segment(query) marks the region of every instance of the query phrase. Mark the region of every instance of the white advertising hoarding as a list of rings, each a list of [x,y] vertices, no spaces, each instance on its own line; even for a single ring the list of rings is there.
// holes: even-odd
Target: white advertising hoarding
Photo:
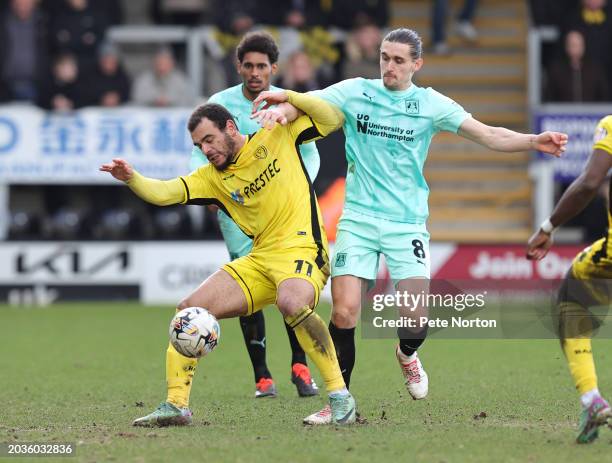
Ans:
[[[98,171],[99,165],[115,157],[126,158],[144,175],[156,178],[171,178],[187,173],[192,144],[186,126],[191,110],[183,108],[175,109],[132,108],[106,109],[97,108],[85,109],[64,114],[48,112],[29,106],[1,106],[0,111],[0,183],[110,183],[114,181],[111,176]]]

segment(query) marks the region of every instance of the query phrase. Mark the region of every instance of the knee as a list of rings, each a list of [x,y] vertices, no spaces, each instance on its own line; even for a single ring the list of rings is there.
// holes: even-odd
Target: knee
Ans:
[[[302,308],[298,302],[295,297],[290,294],[284,294],[278,296],[276,303],[277,306],[284,317],[295,315],[298,311]]]
[[[360,309],[360,305],[357,301],[352,303],[345,301],[338,301],[340,302],[334,305],[331,320],[336,327],[345,329],[350,328],[354,328],[356,325]]]

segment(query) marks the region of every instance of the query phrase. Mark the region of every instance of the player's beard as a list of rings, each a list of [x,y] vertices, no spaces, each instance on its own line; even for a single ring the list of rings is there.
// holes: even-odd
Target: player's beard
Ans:
[[[225,170],[230,164],[233,160],[235,154],[235,150],[236,144],[229,134],[224,133],[224,142],[225,146],[223,151],[226,156],[224,161],[220,166],[215,165],[216,170]]]

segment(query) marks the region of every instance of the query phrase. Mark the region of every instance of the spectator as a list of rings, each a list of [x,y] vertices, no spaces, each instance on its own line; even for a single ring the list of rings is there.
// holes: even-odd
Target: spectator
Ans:
[[[100,49],[98,63],[94,77],[90,85],[91,91],[91,104],[99,106],[110,107],[115,107],[127,102],[129,100],[130,84],[129,78],[120,62],[119,53],[116,47],[108,43],[104,43]]]
[[[279,26],[284,26],[302,30],[307,27],[322,26],[327,25],[331,8],[331,1],[327,12],[322,4],[326,2],[303,0],[267,0],[267,8],[259,10],[257,21],[258,23]]]
[[[196,26],[202,23],[204,19],[208,4],[207,0],[153,0],[150,5],[151,15],[155,24],[168,24],[177,25]]]
[[[125,0],[111,0],[95,1],[95,0],[91,2],[91,6],[95,11],[95,15],[103,15],[108,22],[109,25],[115,25],[123,23],[123,13],[121,3]],[[49,18],[54,18],[62,13],[66,8],[66,0],[39,0],[41,8]]]
[[[90,70],[94,68],[97,49],[104,38],[105,32],[111,21],[104,10],[95,7],[91,0],[64,0],[51,22],[51,29],[52,43],[55,53],[70,52],[76,56],[80,65]]]
[[[606,0],[581,0],[580,4],[569,16],[563,30],[565,36],[569,31],[576,30],[583,34],[586,45],[585,54],[585,58],[593,63],[597,63],[602,66],[609,77],[612,77],[612,53],[610,53],[610,47],[612,44],[612,23],[611,12]]]
[[[66,53],[60,55],[55,59],[52,70],[52,76],[41,89],[39,97],[39,106],[45,109],[61,111],[68,111],[80,108],[87,104],[87,94],[85,86],[87,85],[87,79],[79,78],[79,70],[78,63],[74,55]]]
[[[382,28],[388,26],[389,16],[389,0],[330,0],[332,5],[331,8],[329,24],[348,31],[359,25],[372,22]]]
[[[48,69],[44,17],[37,7],[36,0],[11,0],[9,8],[0,14],[0,84],[4,89],[4,100],[36,101],[37,95],[37,89],[41,81],[42,74]]]
[[[224,33],[236,36],[239,42],[241,36],[250,30],[256,22],[256,18],[262,7],[256,0],[214,0],[215,23],[220,30]]]
[[[382,41],[382,34],[380,28],[376,25],[372,23],[366,23],[356,28],[345,42],[346,54],[342,79],[346,79],[356,77],[362,77],[372,79],[380,78],[380,44]]]
[[[560,27],[564,23],[567,12],[575,8],[578,0],[529,0],[532,23],[537,26],[547,25]]]
[[[137,78],[133,86],[132,93],[132,99],[136,104],[148,106],[166,107],[173,106],[191,106],[193,103],[193,97],[188,80],[184,73],[176,68],[174,57],[171,50],[167,47],[162,47],[157,52],[154,58],[154,65],[153,70],[147,70]]]
[[[433,0],[432,23],[432,51],[436,54],[445,54],[449,53],[449,48],[446,39],[446,26],[448,11],[448,0]],[[472,23],[473,18],[477,7],[477,0],[465,0],[462,8],[457,17],[455,25],[455,33],[467,41],[473,42],[477,39],[478,34]]]
[[[279,83],[281,88],[297,91],[302,93],[321,88],[316,76],[316,74],[309,57],[304,51],[295,51],[289,58],[286,69]]]
[[[570,31],[565,37],[565,55],[551,65],[548,77],[546,96],[548,101],[559,102],[595,102],[606,101],[609,97],[609,89],[604,69],[598,63],[589,61],[585,56],[585,41],[583,35],[577,31]]]

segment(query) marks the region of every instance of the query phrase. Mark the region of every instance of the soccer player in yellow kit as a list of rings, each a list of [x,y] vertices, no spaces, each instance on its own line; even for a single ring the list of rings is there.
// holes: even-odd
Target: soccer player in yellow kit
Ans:
[[[612,274],[612,217],[609,205],[608,210],[608,229],[605,237],[595,242],[575,257],[560,289],[556,306],[561,344],[569,366],[576,388],[581,395],[580,400],[582,408],[577,439],[578,444],[591,442],[598,437],[599,427],[607,423],[612,427],[612,411],[608,403],[599,393],[591,345],[592,330],[596,327],[598,322],[589,309],[595,306],[610,306],[610,293]],[[528,241],[527,258],[537,260],[543,259],[554,242],[552,236],[555,229],[577,215],[594,197],[612,165],[612,114],[599,121],[595,134],[593,149],[587,164],[582,173],[570,186],[559,201],[549,219],[543,222],[540,228]],[[612,181],[609,187],[612,194]]]
[[[127,184],[140,198],[157,205],[186,204],[217,205],[255,242],[250,253],[223,266],[178,305],[178,310],[193,306],[206,307],[216,318],[227,318],[251,314],[274,302],[294,331],[301,346],[315,363],[324,379],[335,424],[348,424],[355,421],[355,402],[345,386],[327,326],[314,311],[329,274],[329,262],[326,236],[314,191],[297,148],[301,144],[324,136],[339,128],[344,120],[342,114],[332,106],[318,98],[288,91],[286,100],[306,114],[286,125],[274,125],[270,130],[262,129],[251,135],[241,135],[231,114],[223,106],[211,103],[197,107],[187,124],[193,141],[206,156],[209,163],[187,176],[165,181],[146,178],[138,173],[124,160],[116,159],[99,167]],[[187,405],[197,360],[181,356],[168,356],[166,368],[168,392],[167,400],[151,413],[134,421],[135,426],[157,426],[190,424],[192,414]]]

